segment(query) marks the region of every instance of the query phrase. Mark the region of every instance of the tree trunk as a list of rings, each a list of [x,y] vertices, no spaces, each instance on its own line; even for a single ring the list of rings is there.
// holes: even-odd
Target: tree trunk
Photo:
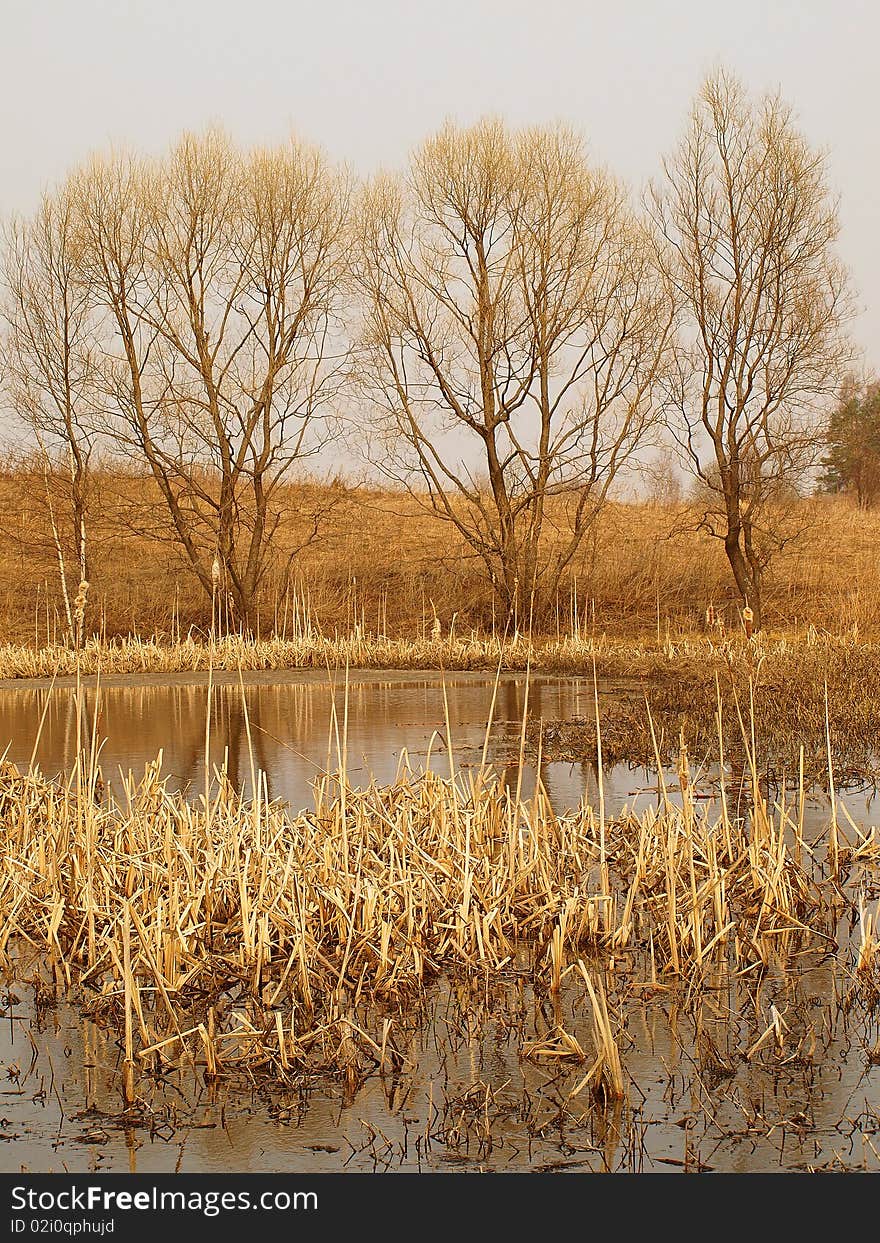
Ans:
[[[761,570],[757,562],[748,558],[741,545],[742,526],[738,523],[729,528],[724,543],[726,555],[732,571],[743,607],[748,607],[752,609],[754,630],[759,630],[762,625],[762,600],[761,596],[762,580]]]

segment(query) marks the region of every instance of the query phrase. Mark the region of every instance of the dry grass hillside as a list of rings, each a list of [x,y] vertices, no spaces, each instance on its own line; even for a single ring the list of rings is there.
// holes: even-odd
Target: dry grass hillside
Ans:
[[[261,593],[260,632],[294,639],[308,625],[328,635],[360,632],[415,639],[431,632],[436,614],[445,633],[453,623],[457,633],[491,630],[494,620],[492,598],[479,564],[450,527],[425,512],[411,496],[362,487],[310,482],[288,486],[283,495],[283,517],[274,541],[276,554]],[[577,632],[632,636],[699,629],[709,603],[725,609],[729,624],[737,624],[737,608],[721,544],[696,528],[697,514],[686,505],[647,502],[610,505],[574,564],[567,591],[548,607],[535,628],[548,635]],[[163,508],[145,479],[101,472],[95,480],[88,536],[91,584],[85,632],[107,636],[136,635],[172,638],[210,628],[211,607],[170,537]],[[796,631],[809,628],[865,636],[880,630],[880,513],[861,512],[847,499],[819,498],[802,501],[798,520],[803,532],[773,561],[767,585],[766,623],[771,630]],[[21,469],[0,474],[0,519],[4,532],[0,555],[0,637],[3,642],[44,644],[63,638],[63,607],[44,479]],[[63,495],[56,490],[53,509],[62,527]]]

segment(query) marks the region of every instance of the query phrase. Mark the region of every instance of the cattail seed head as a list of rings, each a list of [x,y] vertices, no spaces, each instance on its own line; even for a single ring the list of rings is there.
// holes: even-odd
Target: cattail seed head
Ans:
[[[74,638],[78,649],[82,642],[83,625],[89,588],[89,583],[84,578],[79,585],[73,608],[75,627],[75,633]]]
[[[742,611],[742,615],[746,636],[749,640],[752,636],[754,627],[754,612],[747,604]]]
[[[90,585],[87,580],[82,580],[79,585],[77,594],[74,601],[74,610],[78,618],[81,620],[84,614]]]

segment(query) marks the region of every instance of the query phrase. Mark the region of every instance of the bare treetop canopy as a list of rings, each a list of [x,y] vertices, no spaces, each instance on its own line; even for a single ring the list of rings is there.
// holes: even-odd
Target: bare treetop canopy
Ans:
[[[671,392],[669,425],[709,499],[705,525],[722,539],[740,595],[760,617],[763,574],[772,554],[792,533],[775,504],[818,458],[827,404],[837,391],[851,354],[841,330],[851,312],[848,275],[833,251],[839,229],[836,204],[827,190],[824,156],[812,151],[794,124],[791,111],[776,95],[752,102],[736,79],[722,72],[706,82],[696,102],[686,134],[665,167],[665,178],[650,195],[651,214],[659,236],[658,260],[683,311],[683,328],[677,347],[676,384]]]
[[[564,128],[511,131],[491,120],[466,131],[449,125],[417,152],[406,176],[379,178],[366,187],[359,206],[356,278],[364,303],[360,374],[371,400],[384,414],[385,469],[401,481],[420,480],[437,515],[453,524],[482,561],[504,609],[526,616],[535,593],[554,593],[614,479],[657,417],[658,379],[666,363],[675,306],[618,184],[588,163],[577,135]],[[443,436],[452,428],[478,447],[480,470],[470,469]],[[551,552],[546,534],[555,525],[557,538]]]
[[[340,367],[327,348],[340,300],[347,183],[316,151],[293,142],[282,148],[241,153],[218,133],[185,137],[166,160],[153,164],[127,157],[93,163],[70,181],[82,240],[81,271],[93,301],[95,334],[101,349],[100,389],[109,427],[118,444],[132,448],[146,462],[168,506],[177,538],[208,597],[218,590],[211,571],[215,558],[238,615],[248,622],[278,521],[272,494],[291,464],[313,451],[323,434],[315,417],[339,381]]]

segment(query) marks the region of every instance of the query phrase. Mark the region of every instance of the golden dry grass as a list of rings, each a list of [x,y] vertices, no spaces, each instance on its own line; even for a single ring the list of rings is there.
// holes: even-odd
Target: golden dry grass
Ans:
[[[450,528],[425,513],[411,497],[386,491],[309,482],[289,486],[283,496],[284,515],[275,542],[280,553],[264,584],[260,605],[260,634],[296,639],[315,631],[329,637],[354,633],[412,640],[430,636],[436,614],[445,635],[452,624],[459,633],[493,630],[493,604],[479,565]],[[737,625],[737,607],[720,543],[695,529],[697,513],[685,504],[611,504],[574,564],[566,591],[539,617],[537,629],[552,637],[574,634],[639,636],[700,629],[709,603],[726,610],[727,626]],[[210,629],[210,607],[174,549],[158,498],[142,478],[100,473],[96,478],[89,539],[92,564],[86,631],[108,637],[130,635],[176,640],[192,630],[203,634]],[[875,634],[880,624],[880,513],[860,512],[847,499],[817,498],[802,501],[798,518],[805,532],[774,561],[767,586],[766,623],[771,630],[804,631],[811,626],[839,633]],[[43,647],[64,633],[56,564],[41,478],[22,469],[0,475],[0,512],[5,534],[0,553],[0,637]],[[305,540],[315,511],[326,510],[317,539],[295,557],[288,588],[281,573],[282,551]]]
[[[350,634],[329,636],[311,628],[296,639],[189,635],[180,639],[91,636],[78,652],[63,642],[40,647],[25,643],[0,643],[0,678],[13,679],[153,674],[319,669],[337,673],[347,669],[494,670],[584,674],[645,684],[668,708],[680,700],[705,722],[714,720],[717,681],[747,700],[750,686],[772,687],[778,706],[798,707],[797,721],[815,726],[817,694],[822,703],[820,723],[824,724],[823,683],[830,684],[835,710],[848,703],[862,708],[863,726],[871,724],[872,705],[880,691],[880,646],[876,639],[816,632],[812,627],[798,635],[763,632],[747,640],[741,632],[719,636],[718,632],[632,636],[573,634],[556,637],[452,631],[410,639],[365,633],[357,626]]]

